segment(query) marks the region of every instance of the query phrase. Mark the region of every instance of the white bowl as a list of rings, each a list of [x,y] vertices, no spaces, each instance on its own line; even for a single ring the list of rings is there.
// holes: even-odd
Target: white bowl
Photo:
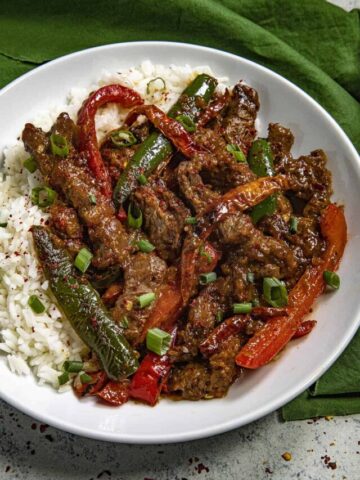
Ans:
[[[295,136],[294,155],[306,154],[317,148],[323,148],[329,156],[329,167],[333,174],[334,200],[344,204],[349,231],[349,241],[340,267],[341,287],[338,293],[321,297],[311,317],[318,319],[318,325],[309,337],[291,342],[279,360],[247,375],[231,388],[226,398],[217,400],[193,402],[163,400],[154,408],[130,402],[118,409],[100,405],[90,398],[79,401],[72,393],[60,394],[48,387],[39,387],[32,377],[20,377],[11,373],[2,358],[0,362],[0,397],[20,410],[42,421],[64,430],[88,437],[111,441],[135,443],[152,443],[184,441],[221,433],[253,421],[282,406],[304,390],[326,371],[345,348],[355,333],[360,322],[358,286],[360,282],[360,162],[356,151],[342,130],[324,109],[300,89],[272,71],[242,58],[216,50],[193,45],[162,42],[136,42],[97,47],[60,58],[34,70],[13,82],[0,92],[0,151],[19,135],[25,122],[39,112],[46,110],[50,104],[60,103],[73,86],[87,86],[99,77],[102,69],[117,71],[148,59],[155,63],[172,64],[209,65],[217,75],[229,77],[231,85],[242,78],[259,92],[260,100],[260,134],[265,134],[268,122],[278,122],[291,128]]]

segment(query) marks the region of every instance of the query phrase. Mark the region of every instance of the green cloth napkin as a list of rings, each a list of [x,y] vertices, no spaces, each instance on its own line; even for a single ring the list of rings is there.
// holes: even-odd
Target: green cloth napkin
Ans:
[[[322,0],[104,0],[35,0],[31,2],[0,0],[0,87],[36,66],[59,56],[89,47],[110,43],[141,40],[166,40],[200,44],[228,51],[250,59],[275,71],[297,84],[319,102],[337,120],[356,146],[360,151],[360,42],[359,9],[348,13]],[[360,412],[360,335],[358,334],[346,352],[316,384],[311,391],[306,392],[282,409],[286,420],[322,415],[343,414]]]

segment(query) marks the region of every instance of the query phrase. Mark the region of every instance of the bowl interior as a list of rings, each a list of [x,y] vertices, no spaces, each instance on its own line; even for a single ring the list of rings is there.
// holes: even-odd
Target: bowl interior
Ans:
[[[329,115],[306,94],[283,78],[264,68],[244,59],[219,51],[197,46],[159,42],[142,42],[106,46],[80,52],[52,62],[15,81],[0,93],[0,132],[0,151],[20,134],[24,123],[40,112],[63,101],[73,86],[88,86],[100,76],[102,69],[117,71],[148,59],[155,63],[183,65],[209,65],[218,76],[228,76],[231,85],[242,78],[259,92],[261,106],[258,125],[260,134],[265,135],[269,122],[278,122],[291,128],[295,136],[294,155],[306,154],[317,148],[323,148],[329,156],[329,167],[333,174],[334,200],[344,204],[349,231],[349,240],[340,269],[341,287],[337,294],[322,296],[310,317],[317,319],[319,324],[309,337],[292,342],[282,354],[280,360],[247,375],[233,386],[225,399],[196,402],[177,402],[162,400],[154,409],[131,402],[120,408],[110,408],[97,404],[91,399],[78,400],[72,393],[58,394],[48,387],[39,387],[32,377],[18,377],[8,370],[4,358],[0,358],[0,396],[21,410],[45,422],[74,433],[106,440],[141,443],[173,442],[198,438],[222,432],[250,422],[281,406],[302,391],[324,372],[343,350],[354,334],[360,321],[358,287],[360,276],[360,224],[357,210],[360,203],[360,167],[358,155],[341,129]]]

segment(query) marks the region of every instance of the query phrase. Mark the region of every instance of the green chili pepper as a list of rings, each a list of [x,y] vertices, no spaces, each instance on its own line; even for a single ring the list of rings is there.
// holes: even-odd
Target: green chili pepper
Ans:
[[[140,146],[128,163],[124,171],[120,176],[114,191],[113,198],[117,209],[124,203],[131,193],[138,185],[138,179],[140,175],[149,176],[173,151],[171,143],[166,137],[157,131],[153,131]],[[168,112],[168,117],[175,118],[184,113],[191,121],[195,121],[201,110],[201,106],[209,102],[215,91],[217,84],[217,80],[206,74],[201,74],[196,77],[183,92],[180,96],[178,100]]]
[[[62,310],[79,336],[97,356],[107,374],[111,379],[118,380],[134,373],[138,367],[138,362],[135,353],[123,335],[120,327],[114,323],[96,291],[85,277],[78,277],[67,251],[55,245],[49,231],[45,227],[33,226],[32,232],[37,253],[52,291]]]
[[[270,145],[265,139],[259,139],[254,141],[248,155],[248,163],[253,172],[259,177],[272,176],[275,174],[273,160],[273,156]],[[277,195],[271,195],[252,209],[250,215],[255,224],[260,221],[263,217],[271,215],[277,210]]]
[[[248,163],[251,169],[256,175],[260,177],[269,176],[273,176],[274,172],[273,155],[269,143],[264,139],[259,139],[254,141],[250,149],[248,156]]]

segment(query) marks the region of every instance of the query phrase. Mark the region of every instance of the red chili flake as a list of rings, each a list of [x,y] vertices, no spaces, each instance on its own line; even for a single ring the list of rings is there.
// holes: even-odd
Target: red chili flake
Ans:
[[[44,433],[47,429],[49,426],[50,425],[45,424],[41,424],[39,428],[41,433]]]
[[[265,468],[265,473],[271,474],[274,472],[268,467]]]
[[[327,466],[333,470],[334,470],[338,467],[337,466],[336,462],[329,462]]]
[[[93,316],[90,320],[91,324],[94,329],[96,329],[98,325],[97,319],[94,317]]]
[[[11,467],[8,465],[5,470],[5,473],[8,473],[10,471]]]
[[[209,468],[204,465],[203,463],[199,463],[195,468],[195,470],[199,473],[197,474],[201,474],[204,471],[209,472]]]
[[[16,257],[20,256],[20,253],[18,251],[16,251],[14,252],[15,256],[18,256]]]
[[[36,422],[35,424],[34,422],[31,426],[31,429],[36,430],[37,426]]]

